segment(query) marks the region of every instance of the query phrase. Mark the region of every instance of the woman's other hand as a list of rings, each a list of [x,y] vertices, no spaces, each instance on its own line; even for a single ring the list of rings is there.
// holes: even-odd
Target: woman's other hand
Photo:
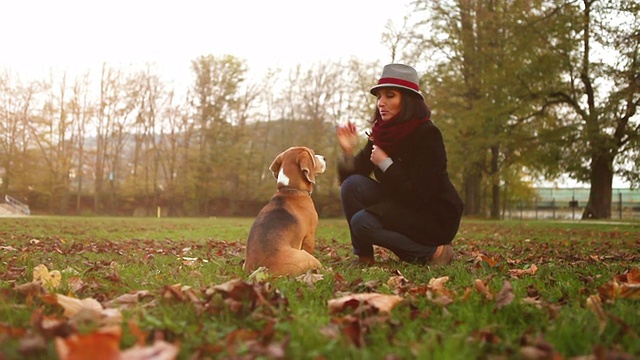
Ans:
[[[370,159],[373,164],[377,166],[383,161],[388,158],[389,158],[388,154],[382,149],[379,147],[375,145],[374,144],[372,150],[371,154]]]

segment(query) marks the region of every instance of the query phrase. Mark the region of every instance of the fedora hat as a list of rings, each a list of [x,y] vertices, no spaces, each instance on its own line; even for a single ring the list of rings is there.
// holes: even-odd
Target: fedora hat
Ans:
[[[405,89],[413,92],[419,95],[424,99],[424,97],[421,93],[419,87],[419,78],[415,69],[410,66],[402,64],[393,63],[384,66],[381,76],[377,84],[370,89],[371,95],[376,95],[376,90],[385,87],[393,87]]]

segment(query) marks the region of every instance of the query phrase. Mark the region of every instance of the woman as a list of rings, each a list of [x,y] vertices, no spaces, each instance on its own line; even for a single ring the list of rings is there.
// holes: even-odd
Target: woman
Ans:
[[[341,188],[342,207],[350,228],[353,249],[357,257],[356,262],[369,265],[375,263],[373,245],[384,247],[392,251],[403,261],[421,264],[446,265],[452,261],[454,253],[451,243],[458,230],[464,204],[448,176],[445,146],[441,132],[430,120],[430,111],[420,91],[418,74],[412,67],[401,64],[389,64],[384,67],[379,81],[369,92],[377,97],[376,109],[372,117],[373,127],[367,143],[358,153],[354,154],[358,138],[354,124],[337,127],[337,139],[343,153],[338,166]]]

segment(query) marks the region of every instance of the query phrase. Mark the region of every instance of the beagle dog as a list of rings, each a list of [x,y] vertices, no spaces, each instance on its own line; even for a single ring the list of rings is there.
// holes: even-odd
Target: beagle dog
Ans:
[[[243,270],[247,273],[251,273],[261,267],[265,267],[269,273],[276,276],[287,275],[297,275],[305,273],[311,269],[322,268],[321,264],[313,255],[315,244],[315,235],[318,222],[318,215],[311,197],[315,183],[315,176],[326,171],[326,163],[323,156],[315,154],[313,150],[303,146],[289,148],[276,157],[269,168],[277,182],[277,190],[265,207],[259,212],[251,227],[246,246],[246,254]]]

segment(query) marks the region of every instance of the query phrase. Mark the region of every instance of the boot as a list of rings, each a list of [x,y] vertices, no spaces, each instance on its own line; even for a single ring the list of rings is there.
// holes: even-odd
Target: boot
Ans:
[[[429,265],[440,266],[447,265],[451,263],[455,255],[452,247],[449,243],[445,245],[441,245],[436,248],[436,250],[429,261]]]

